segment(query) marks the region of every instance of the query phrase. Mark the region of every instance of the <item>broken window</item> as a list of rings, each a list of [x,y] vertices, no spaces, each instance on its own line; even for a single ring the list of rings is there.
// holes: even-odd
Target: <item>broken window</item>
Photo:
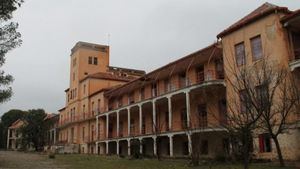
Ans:
[[[238,66],[244,65],[246,62],[245,49],[244,42],[242,42],[240,43],[235,45],[235,52],[236,62]]]
[[[260,35],[257,36],[250,39],[251,43],[252,55],[253,61],[256,61],[262,58],[263,56],[262,46],[261,37]]]

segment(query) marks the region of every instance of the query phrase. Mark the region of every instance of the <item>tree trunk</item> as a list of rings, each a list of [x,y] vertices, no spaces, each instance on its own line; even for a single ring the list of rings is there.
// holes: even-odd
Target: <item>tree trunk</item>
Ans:
[[[274,136],[273,139],[275,143],[276,148],[278,157],[280,164],[281,167],[284,167],[285,165],[281,150],[281,149],[277,136]]]

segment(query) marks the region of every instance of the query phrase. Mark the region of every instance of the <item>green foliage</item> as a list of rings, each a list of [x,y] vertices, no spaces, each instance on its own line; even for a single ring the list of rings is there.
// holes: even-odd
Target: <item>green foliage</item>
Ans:
[[[1,117],[0,129],[0,134],[1,138],[0,143],[0,148],[6,148],[7,136],[7,132],[8,128],[11,124],[19,119],[23,119],[25,117],[26,113],[25,111],[20,110],[16,109],[12,109],[2,115],[4,116]]]
[[[23,3],[23,0],[0,0],[0,23],[1,21],[0,28],[0,68],[2,67],[5,62],[5,56],[8,52],[17,47],[21,45],[22,41],[20,40],[21,35],[18,31],[17,33],[18,24],[14,22],[9,22],[8,19],[9,21],[12,17],[12,13]],[[8,86],[12,83],[13,79],[14,78],[10,75],[5,74],[4,70],[0,70],[0,103],[4,102],[8,100],[9,100],[12,95],[12,89]]]
[[[44,110],[42,109],[32,109],[34,110],[29,110],[28,113],[25,118],[26,125],[23,125],[25,126],[21,128],[22,137],[22,144],[23,148],[25,148],[29,146],[33,146],[37,151],[41,150],[45,143],[44,144],[45,138],[45,134],[47,131],[47,125],[48,124],[44,123],[44,119],[46,116],[46,114]]]

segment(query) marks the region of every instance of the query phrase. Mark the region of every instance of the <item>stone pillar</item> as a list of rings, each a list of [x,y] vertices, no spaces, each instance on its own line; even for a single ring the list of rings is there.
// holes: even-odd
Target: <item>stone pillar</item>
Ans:
[[[168,111],[169,121],[169,125],[168,123],[169,130],[172,130],[172,107],[171,96],[169,96],[168,99]]]
[[[11,148],[9,147],[10,135],[10,129],[8,129],[7,142],[7,149]]]
[[[189,156],[193,155],[192,154],[192,143],[191,134],[187,134],[188,140],[188,146]]]
[[[142,134],[142,124],[143,126],[142,121],[142,105],[139,105],[139,126],[140,134]]]
[[[157,146],[156,137],[153,137],[153,155],[156,156],[157,154]]]
[[[131,156],[131,148],[130,139],[127,140],[128,146],[128,156]]]
[[[131,133],[130,132],[130,110],[131,109],[127,108],[128,116],[128,135],[129,137]]]
[[[119,154],[119,141],[117,139],[116,144],[116,150],[117,148],[116,152],[118,156]]]
[[[119,137],[120,136],[119,131],[120,127],[119,126],[119,111],[115,112],[117,113],[117,137]]]
[[[170,157],[173,157],[173,135],[170,135],[169,138],[169,145],[170,153],[169,151]]]
[[[156,107],[155,102],[157,101],[153,100],[152,102],[153,108],[153,118],[152,116],[153,124],[153,132],[156,132],[156,126],[157,128],[156,123]]]
[[[190,127],[190,102],[189,91],[188,91],[184,93],[186,94],[186,106],[187,120],[187,127]]]
[[[109,114],[107,114],[106,117],[106,137],[108,140],[109,132]]]
[[[109,144],[107,140],[106,145],[106,155],[110,154],[109,153]]]
[[[139,148],[140,154],[143,154],[143,148],[142,139],[139,139],[140,144]]]

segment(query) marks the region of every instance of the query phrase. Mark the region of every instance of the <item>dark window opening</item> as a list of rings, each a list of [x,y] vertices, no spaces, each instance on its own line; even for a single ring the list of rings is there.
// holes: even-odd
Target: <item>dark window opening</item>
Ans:
[[[208,122],[207,121],[207,115],[206,104],[201,104],[199,105],[198,106],[198,119],[199,127],[207,127],[208,123],[207,125]]]
[[[271,152],[272,150],[271,142],[271,138],[270,135],[265,133],[266,134],[260,134],[259,137],[259,146],[260,152]]]
[[[201,146],[200,153],[203,155],[207,155],[208,153],[208,140],[202,140],[201,142]]]
[[[199,66],[196,70],[196,79],[197,83],[200,83],[204,81],[204,66],[202,65],[203,66]]]
[[[181,118],[182,128],[185,129],[187,128],[187,112],[186,108],[185,108],[181,110]]]

